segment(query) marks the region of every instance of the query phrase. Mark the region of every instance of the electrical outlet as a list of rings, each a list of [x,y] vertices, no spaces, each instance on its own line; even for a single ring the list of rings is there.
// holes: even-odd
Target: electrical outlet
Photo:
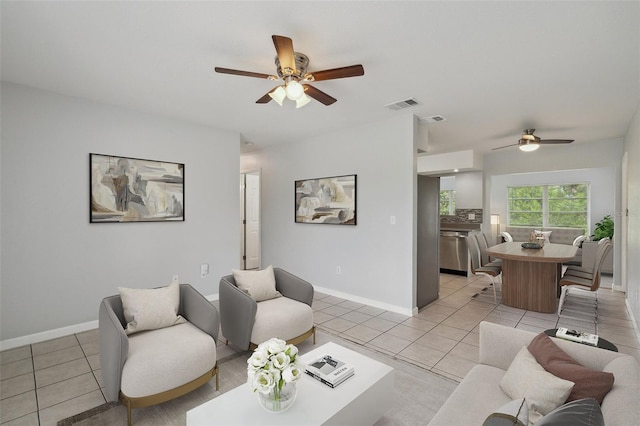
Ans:
[[[471,220],[475,220],[475,213],[469,213],[468,215],[468,219]]]
[[[336,269],[336,273],[337,275],[341,275],[342,271],[341,270],[341,266],[337,266]]]

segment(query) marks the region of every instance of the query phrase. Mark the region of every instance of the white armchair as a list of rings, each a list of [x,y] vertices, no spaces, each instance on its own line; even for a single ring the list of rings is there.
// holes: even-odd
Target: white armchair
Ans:
[[[279,268],[273,268],[273,273],[275,280],[275,289],[283,297],[276,297],[257,301],[246,291],[240,288],[233,274],[221,278],[219,286],[220,307],[222,334],[231,343],[241,349],[250,349],[273,337],[277,337],[292,344],[297,344],[312,336],[315,345],[315,327],[313,321],[313,312],[311,308],[314,290],[311,284],[292,274]]]
[[[128,422],[131,426],[131,409],[158,404],[183,395],[205,384],[215,376],[218,390],[218,371],[216,355],[216,342],[219,330],[219,318],[217,309],[189,284],[181,284],[179,290],[179,307],[176,313],[186,320],[172,326],[138,332],[131,334],[126,334],[127,323],[120,294],[102,299],[99,309],[100,358],[105,397],[109,401],[121,401],[127,408]]]

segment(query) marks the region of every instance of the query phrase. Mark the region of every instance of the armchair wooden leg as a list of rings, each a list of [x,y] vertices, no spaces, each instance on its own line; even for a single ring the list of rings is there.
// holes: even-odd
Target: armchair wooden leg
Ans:
[[[131,421],[131,404],[129,400],[126,405],[127,405],[127,425],[130,426],[131,426],[132,422]]]

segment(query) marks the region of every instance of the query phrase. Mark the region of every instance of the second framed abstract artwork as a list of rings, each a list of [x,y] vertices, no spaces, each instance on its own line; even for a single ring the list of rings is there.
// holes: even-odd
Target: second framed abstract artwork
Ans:
[[[357,175],[338,176],[300,180],[295,181],[295,223],[302,223],[333,224],[340,225],[357,225],[356,206]]]

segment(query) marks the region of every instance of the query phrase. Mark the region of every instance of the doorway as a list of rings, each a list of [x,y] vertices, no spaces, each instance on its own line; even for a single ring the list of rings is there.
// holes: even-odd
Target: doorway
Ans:
[[[241,173],[241,269],[245,270],[256,269],[260,269],[261,255],[261,240],[260,199],[260,184],[261,178],[259,170]]]

